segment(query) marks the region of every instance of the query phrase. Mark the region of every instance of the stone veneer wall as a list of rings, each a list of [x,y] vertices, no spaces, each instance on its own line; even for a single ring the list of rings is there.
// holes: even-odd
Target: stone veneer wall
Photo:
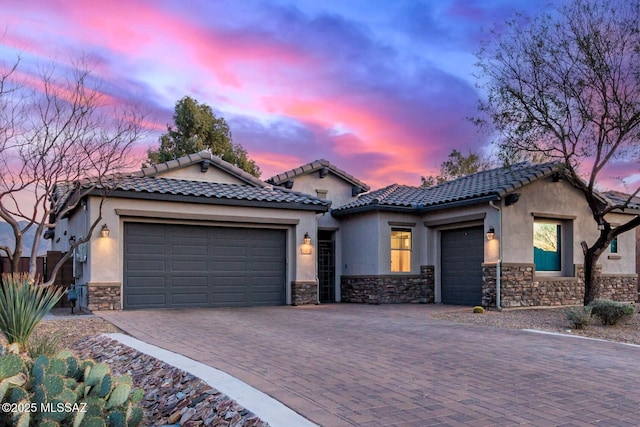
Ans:
[[[637,302],[638,297],[637,282],[637,274],[623,274],[617,275],[605,274],[601,274],[599,278],[600,282],[600,291],[599,298],[611,299],[624,302]]]
[[[318,288],[318,283],[315,281],[299,281],[297,282],[292,282],[291,287],[291,295],[292,305],[296,305],[315,304],[318,302],[318,296],[317,292]]]
[[[87,299],[87,308],[90,310],[122,310],[121,291],[121,283],[89,283],[87,287],[88,288]]]
[[[556,277],[534,276],[535,264],[513,264],[509,263],[501,265],[501,304],[503,308],[515,307],[579,305],[583,304],[584,292],[584,273],[582,265],[575,265],[576,277]],[[599,274],[601,267],[598,267],[598,279],[600,283],[600,288],[598,298],[604,298],[626,302],[635,302],[637,298],[637,274],[621,275]],[[496,306],[496,264],[483,264],[483,305],[488,306]]]
[[[387,275],[365,276],[341,276],[341,302],[381,304],[398,303],[434,303],[434,266],[428,266],[420,266],[420,275]]]

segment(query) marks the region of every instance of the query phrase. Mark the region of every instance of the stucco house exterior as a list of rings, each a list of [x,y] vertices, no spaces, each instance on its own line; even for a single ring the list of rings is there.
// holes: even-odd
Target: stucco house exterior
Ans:
[[[303,304],[338,302],[371,303],[436,303],[512,307],[582,304],[583,289],[581,240],[594,241],[598,231],[582,195],[563,175],[559,164],[523,164],[481,172],[430,188],[422,188],[393,184],[371,192],[369,186],[326,160],[317,160],[262,181],[205,152],[150,167],[123,179],[105,202],[101,212],[110,232],[108,237],[100,237],[100,229],[75,256],[75,280],[81,291],[81,306],[91,309],[121,309]],[[635,233],[622,233],[599,262],[600,297],[636,302]],[[98,213],[99,197],[90,197],[53,231],[52,250],[68,251],[70,236],[81,236]],[[612,213],[609,219],[615,225],[640,212],[635,205],[625,211]]]

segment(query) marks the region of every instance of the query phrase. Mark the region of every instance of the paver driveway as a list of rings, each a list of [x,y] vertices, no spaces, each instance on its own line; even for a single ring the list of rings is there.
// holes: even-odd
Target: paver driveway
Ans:
[[[442,307],[431,305],[368,305],[336,304],[320,306],[136,311],[99,313],[135,337],[225,371],[277,399],[314,422],[324,426],[368,425],[372,426],[489,425],[535,425],[544,426],[575,425],[640,426],[640,348],[621,344],[459,324],[434,319],[429,315]]]

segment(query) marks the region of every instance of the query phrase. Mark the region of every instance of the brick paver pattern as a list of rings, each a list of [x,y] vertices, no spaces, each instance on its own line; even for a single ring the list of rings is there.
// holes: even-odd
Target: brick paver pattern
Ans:
[[[431,318],[432,313],[445,307],[434,305],[379,305],[334,304],[317,306],[128,311],[98,313],[135,337],[225,371],[271,396],[321,426],[506,426],[519,425],[542,426],[640,426],[640,348],[622,344],[452,323]]]

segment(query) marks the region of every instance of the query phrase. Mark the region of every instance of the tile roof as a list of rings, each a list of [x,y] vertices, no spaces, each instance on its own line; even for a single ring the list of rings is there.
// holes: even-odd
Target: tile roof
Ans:
[[[113,190],[136,193],[144,193],[160,195],[185,196],[204,198],[221,202],[228,200],[251,202],[265,202],[274,204],[287,205],[307,206],[319,211],[327,211],[331,203],[330,201],[293,191],[267,185],[263,187],[258,187],[251,185],[232,184],[200,181],[183,180],[170,178],[130,176],[117,181]]]
[[[360,192],[365,192],[370,190],[369,186],[341,169],[332,164],[328,161],[324,159],[319,159],[294,169],[279,174],[268,179],[267,182],[276,185],[283,185],[292,178],[298,176],[308,174],[320,170],[324,168],[349,183],[359,188]]]
[[[129,174],[118,174],[100,181],[96,178],[91,178],[75,183],[60,182],[54,187],[53,198],[64,198],[59,205],[63,207],[67,200],[75,200],[74,196],[81,193],[80,188],[89,190],[94,187],[93,193],[99,193],[107,187],[113,196],[138,198],[173,199],[179,198],[182,202],[189,197],[197,198],[198,203],[207,203],[263,206],[308,210],[327,212],[332,202],[320,198],[274,186],[255,177],[206,151],[202,151],[167,162],[154,165]],[[204,167],[215,166],[240,179],[245,184],[234,184],[161,177],[165,171],[191,166],[202,162]]]
[[[632,196],[628,194],[616,191],[608,191],[601,194],[614,206],[619,206],[622,208],[636,209],[640,209],[640,197]]]
[[[264,187],[268,184],[243,170],[223,160],[217,156],[213,155],[207,149],[196,153],[184,156],[174,160],[149,166],[130,175],[139,177],[154,176],[168,170],[178,169],[199,163],[206,162],[213,164],[217,167],[247,183],[258,187]]]
[[[530,164],[525,162],[508,167],[494,169],[465,176],[433,187],[425,188],[394,184],[359,196],[357,200],[331,210],[334,215],[344,215],[362,210],[375,209],[424,210],[431,207],[435,209],[440,206],[458,202],[462,203],[475,201],[479,199],[496,199],[516,190],[536,180],[553,174],[560,171],[561,167],[559,163]]]

